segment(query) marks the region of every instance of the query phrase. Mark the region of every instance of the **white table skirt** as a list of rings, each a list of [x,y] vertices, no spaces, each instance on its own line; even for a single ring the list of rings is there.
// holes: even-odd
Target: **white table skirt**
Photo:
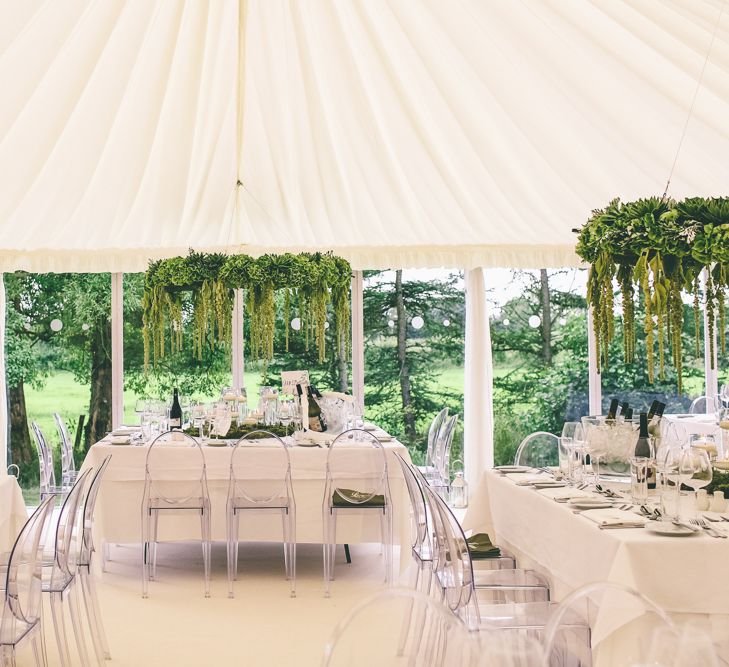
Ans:
[[[486,471],[473,495],[464,522],[464,528],[488,532],[495,542],[514,553],[520,566],[535,569],[549,578],[553,600],[560,600],[573,590],[588,583],[606,581],[620,583],[639,590],[677,619],[698,621],[725,650],[729,650],[729,584],[726,577],[726,569],[729,562],[729,540],[713,539],[705,535],[681,539],[657,536],[643,530],[631,529],[602,531],[587,518],[576,515],[564,504],[558,503],[530,487],[520,486],[493,471]],[[601,664],[612,664],[608,655],[620,655],[619,640],[613,636],[613,645],[600,646]],[[604,627],[620,627],[623,619],[606,619]],[[618,634],[623,638],[627,637],[625,628]]]
[[[0,553],[10,551],[20,531],[28,517],[22,493],[15,477],[3,474],[0,478]]]
[[[141,506],[143,493],[145,463],[148,446],[125,446],[97,443],[90,448],[81,470],[98,467],[107,455],[112,455],[96,506],[94,531],[96,543],[139,543],[141,539]],[[322,510],[327,452],[325,448],[296,446],[289,449],[296,509],[296,538],[298,543],[321,543],[323,539]],[[204,447],[208,484],[211,501],[212,536],[214,540],[226,540],[225,514],[232,447]],[[407,491],[395,453],[410,461],[408,451],[400,442],[384,443],[393,504],[394,538],[396,544],[408,546],[410,538],[410,507]],[[380,525],[377,512],[352,515],[340,514],[337,525],[337,543],[380,542]],[[244,512],[240,524],[240,541],[281,541],[282,525],[271,513]],[[171,516],[167,513],[159,519],[159,541],[200,539],[200,517],[184,511]],[[168,479],[174,479],[174,470],[189,463],[194,466],[196,451],[193,447],[173,451]],[[265,480],[266,460],[266,447],[262,445],[259,472]],[[409,549],[401,549],[401,566],[409,563]],[[352,461],[356,471],[356,459]]]

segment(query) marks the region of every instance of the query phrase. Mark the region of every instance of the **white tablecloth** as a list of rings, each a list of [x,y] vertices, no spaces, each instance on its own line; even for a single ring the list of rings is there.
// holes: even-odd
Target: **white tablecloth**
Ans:
[[[21,490],[14,476],[2,474],[0,478],[0,553],[10,551],[22,527],[27,519],[27,512]]]
[[[574,513],[566,504],[556,502],[530,487],[521,486],[493,471],[486,471],[475,491],[464,519],[464,528],[488,532],[497,543],[515,554],[519,567],[529,567],[542,572],[550,581],[553,599],[559,600],[571,591],[588,583],[604,581],[617,582],[637,589],[680,620],[688,619],[698,621],[725,650],[729,650],[729,540],[714,539],[704,535],[681,538],[660,537],[639,529],[599,530],[595,523]],[[609,653],[606,645],[603,655]]]
[[[717,441],[720,442],[721,432],[714,415],[699,414],[695,415],[681,415],[671,414],[669,415],[664,415],[664,419],[681,425],[685,430],[688,435],[695,434],[703,435],[710,434],[714,435]]]
[[[95,510],[95,543],[139,543],[141,539],[141,509],[147,446],[125,446],[97,443],[90,448],[81,470],[99,466],[107,455],[112,454]],[[289,449],[296,509],[296,538],[298,543],[322,543],[322,508],[327,448],[294,446]],[[225,513],[232,448],[203,446],[212,511],[212,534],[214,540],[226,540]],[[400,466],[394,456],[396,452],[409,461],[407,449],[397,441],[384,444],[394,510],[394,537],[396,544],[408,545],[410,540],[409,501]],[[375,513],[361,513],[357,515],[340,515],[337,524],[337,542],[353,544],[380,541],[379,519]],[[246,512],[240,522],[240,540],[280,541],[282,536],[281,521],[272,520],[271,513]],[[200,518],[188,514],[161,517],[159,525],[159,540],[164,541],[200,539]],[[187,464],[195,465],[195,448],[185,448],[171,452],[170,478],[174,478],[174,470]],[[260,447],[260,478],[265,478],[267,448]],[[401,565],[409,563],[409,549],[401,549]],[[356,452],[352,469],[356,471]]]

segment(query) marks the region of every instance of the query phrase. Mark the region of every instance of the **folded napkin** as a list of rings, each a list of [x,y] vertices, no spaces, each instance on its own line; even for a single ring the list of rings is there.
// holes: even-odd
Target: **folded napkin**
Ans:
[[[130,439],[129,435],[114,435],[110,434],[101,442],[108,443],[114,445],[126,445],[130,443]]]
[[[475,560],[479,559],[496,558],[501,556],[500,548],[492,543],[488,534],[484,533],[476,533],[467,538],[467,544],[471,558]]]
[[[545,473],[524,472],[526,473],[508,473],[503,476],[517,483],[529,483],[532,481],[544,481],[554,479]]]
[[[309,446],[314,445],[329,446],[335,437],[329,433],[325,432],[324,433],[315,431],[308,430],[306,431],[295,431],[293,435],[294,442],[296,445]]]
[[[603,499],[602,497],[586,490],[574,488],[564,488],[556,487],[554,488],[544,488],[537,491],[540,494],[557,502],[566,502],[573,498],[598,498]]]
[[[594,509],[583,511],[581,515],[596,523],[602,528],[622,528],[642,527],[646,524],[646,519],[630,511],[622,510],[615,508],[604,508],[602,509]]]
[[[332,498],[332,503],[334,507],[384,507],[385,503],[384,495],[377,494],[372,496],[366,492],[342,488],[336,488]]]

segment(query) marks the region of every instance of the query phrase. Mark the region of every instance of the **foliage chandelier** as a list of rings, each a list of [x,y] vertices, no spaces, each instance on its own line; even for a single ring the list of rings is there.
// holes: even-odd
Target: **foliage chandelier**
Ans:
[[[351,267],[347,261],[330,253],[311,253],[252,256],[199,253],[191,250],[186,257],[177,257],[151,262],[146,273],[143,301],[143,331],[146,366],[164,357],[166,351],[174,352],[182,349],[184,321],[192,322],[193,353],[201,360],[204,346],[230,343],[234,289],[246,290],[246,309],[249,320],[251,357],[268,361],[272,360],[276,315],[275,292],[283,291],[283,318],[286,324],[285,345],[288,352],[290,318],[294,308],[301,321],[307,348],[313,338],[321,363],[325,358],[325,333],[328,304],[332,304],[337,340],[349,341]]]
[[[723,352],[726,348],[725,300],[729,281],[729,198],[690,198],[680,202],[665,198],[654,197],[626,203],[614,198],[604,209],[594,210],[588,222],[578,232],[577,254],[590,265],[587,289],[588,301],[593,310],[598,366],[607,367],[609,345],[614,336],[614,282],[616,278],[622,297],[624,361],[631,363],[634,359],[636,335],[634,318],[636,287],[642,294],[645,312],[643,326],[646,338],[646,353],[649,381],[653,383],[655,374],[655,347],[657,339],[659,378],[664,379],[666,349],[669,344],[673,364],[677,372],[679,392],[682,388],[682,359],[681,338],[684,310],[681,294],[683,290],[693,296],[696,349],[700,346],[700,308],[702,300],[707,314],[709,352],[713,369],[715,350],[714,328],[718,313],[720,346]]]

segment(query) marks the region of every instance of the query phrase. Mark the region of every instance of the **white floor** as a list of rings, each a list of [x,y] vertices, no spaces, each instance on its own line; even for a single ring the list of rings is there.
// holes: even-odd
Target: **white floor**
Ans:
[[[140,549],[136,546],[112,546],[110,562],[106,573],[99,574],[99,595],[112,656],[109,667],[176,666],[287,666],[306,667],[320,664],[323,648],[336,623],[362,598],[384,587],[384,567],[378,545],[352,545],[351,550],[353,563],[347,566],[341,546],[337,552],[337,565],[331,599],[323,598],[322,561],[321,545],[298,545],[297,598],[289,598],[289,585],[285,579],[281,546],[272,544],[242,544],[234,600],[227,597],[225,543],[215,544],[213,550],[212,598],[206,600],[203,595],[202,558],[199,545],[178,543],[159,546],[157,581],[151,582],[149,599],[141,599]],[[50,665],[59,664],[49,613],[46,636]],[[33,665],[32,653],[29,649],[20,656],[19,665]],[[91,641],[87,637],[87,650],[94,665]],[[74,665],[79,664],[74,652]]]

